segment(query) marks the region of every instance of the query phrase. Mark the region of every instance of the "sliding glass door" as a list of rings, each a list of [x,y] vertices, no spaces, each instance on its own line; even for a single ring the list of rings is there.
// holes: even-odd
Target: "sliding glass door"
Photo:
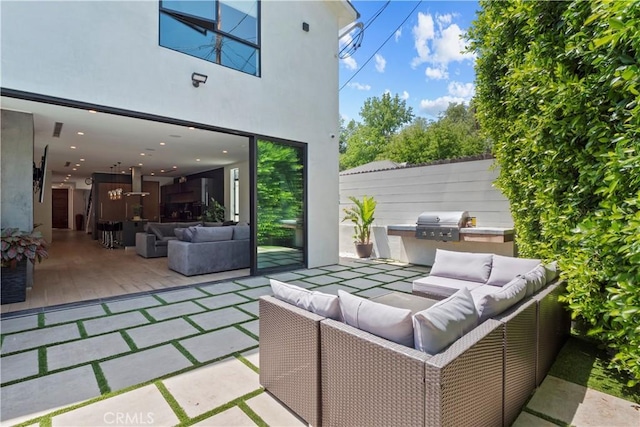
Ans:
[[[256,229],[256,253],[254,267],[256,274],[279,270],[288,270],[305,266],[306,241],[305,182],[305,162],[306,154],[305,146],[301,144],[289,144],[256,138],[254,147],[255,151],[255,196],[254,200]]]

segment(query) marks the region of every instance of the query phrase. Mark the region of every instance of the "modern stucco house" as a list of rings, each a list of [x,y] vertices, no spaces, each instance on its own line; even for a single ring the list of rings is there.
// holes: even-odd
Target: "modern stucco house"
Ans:
[[[262,226],[260,191],[269,192],[278,178],[260,176],[257,171],[262,156],[276,148],[287,150],[295,161],[296,199],[286,202],[296,206],[296,217],[276,219],[284,226],[296,228],[296,245],[301,254],[298,264],[314,267],[338,262],[338,133],[338,38],[340,29],[355,21],[359,14],[347,0],[301,1],[214,0],[193,2],[167,1],[1,1],[2,189],[2,227],[31,228],[35,222],[43,222],[45,234],[50,233],[51,202],[40,205],[32,199],[32,161],[38,163],[44,146],[49,144],[48,185],[59,182],[80,189],[92,174],[109,172],[109,166],[121,161],[124,166],[142,165],[141,156],[147,151],[141,173],[146,179],[172,181],[180,176],[166,159],[167,171],[151,165],[165,145],[172,147],[175,166],[196,174],[208,168],[224,168],[225,203],[239,206],[235,219],[252,223],[252,273],[259,271],[258,244],[273,230]],[[188,165],[177,164],[183,153],[198,150],[203,155]],[[229,171],[239,175],[239,194],[234,195]],[[62,135],[55,136],[55,123],[62,123]],[[75,161],[85,169],[70,173]],[[100,212],[95,199],[93,214],[98,219]],[[221,153],[234,157],[227,161]]]

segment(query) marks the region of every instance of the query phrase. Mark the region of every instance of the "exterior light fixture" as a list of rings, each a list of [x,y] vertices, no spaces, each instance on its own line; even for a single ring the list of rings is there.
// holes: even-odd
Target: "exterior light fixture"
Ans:
[[[192,79],[192,83],[194,87],[198,87],[202,82],[202,84],[206,83],[208,76],[194,72],[191,77]]]

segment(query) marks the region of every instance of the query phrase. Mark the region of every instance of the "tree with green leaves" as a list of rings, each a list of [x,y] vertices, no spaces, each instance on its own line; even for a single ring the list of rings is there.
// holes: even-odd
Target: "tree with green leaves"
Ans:
[[[568,287],[564,298],[575,317],[590,325],[590,334],[616,351],[612,362],[614,366],[631,374],[630,386],[640,380],[640,205],[640,5],[637,1],[573,1],[565,2],[481,1],[481,9],[469,33],[471,48],[476,51],[476,105],[482,129],[494,141],[494,152],[500,166],[499,187],[509,200],[516,229],[519,252],[524,256],[557,259]]]

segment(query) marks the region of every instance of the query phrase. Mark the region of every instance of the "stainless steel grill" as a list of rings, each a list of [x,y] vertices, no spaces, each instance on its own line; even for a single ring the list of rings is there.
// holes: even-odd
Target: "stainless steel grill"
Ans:
[[[468,211],[461,211],[459,212],[424,212],[419,215],[416,225],[416,233],[415,237],[419,239],[435,240],[440,241],[460,241],[460,229],[466,227],[469,216]]]

